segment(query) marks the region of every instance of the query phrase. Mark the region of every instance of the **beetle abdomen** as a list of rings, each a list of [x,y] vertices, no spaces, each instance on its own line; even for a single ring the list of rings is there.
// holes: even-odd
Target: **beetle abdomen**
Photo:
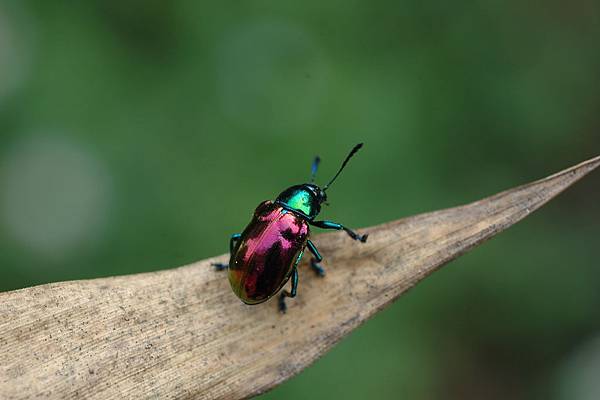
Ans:
[[[233,290],[240,299],[246,303],[253,304],[264,302],[279,291],[289,278],[294,267],[297,263],[308,239],[309,227],[306,220],[274,203],[267,201],[258,206],[250,223],[243,232],[230,260],[229,271],[229,279]]]

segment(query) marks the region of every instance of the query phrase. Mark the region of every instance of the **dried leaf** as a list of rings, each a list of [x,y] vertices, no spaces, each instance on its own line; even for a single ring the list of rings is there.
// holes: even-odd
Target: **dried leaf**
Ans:
[[[326,257],[327,276],[322,280],[305,267],[300,267],[299,297],[289,301],[288,315],[278,314],[275,301],[256,306],[243,305],[231,292],[226,275],[209,267],[212,260],[227,261],[223,256],[175,269],[151,273],[110,278],[49,284],[0,294],[0,399],[47,398],[157,398],[240,399],[261,393],[288,379],[312,363],[348,333],[438,268],[522,219],[599,165],[600,156],[545,179],[510,190],[468,205],[415,216],[362,230],[370,234],[368,244],[358,245],[341,232],[317,235],[315,242]]]

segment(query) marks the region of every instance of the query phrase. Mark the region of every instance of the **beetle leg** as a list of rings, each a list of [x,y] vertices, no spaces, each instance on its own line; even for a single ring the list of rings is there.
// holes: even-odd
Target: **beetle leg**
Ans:
[[[309,250],[314,256],[311,260],[311,267],[319,276],[324,277],[325,275],[325,271],[323,267],[318,263],[322,261],[322,259],[323,259],[318,250],[314,244],[311,240],[308,240],[307,245],[307,246]]]
[[[235,246],[237,242],[240,238],[241,234],[237,233],[232,235],[231,235],[229,247],[230,247],[230,258],[233,254],[233,253]],[[228,264],[222,263],[213,263],[210,265],[214,266],[217,271],[221,271],[228,268]]]
[[[224,263],[211,263],[211,264],[215,269],[217,271],[222,271],[228,268],[228,265]]]
[[[233,255],[233,252],[236,244],[239,239],[240,239],[241,235],[240,233],[232,234],[232,235],[230,239],[230,255]]]
[[[360,235],[348,228],[347,228],[341,224],[334,222],[325,220],[323,221],[314,221],[309,224],[320,228],[327,229],[344,230],[352,239],[357,240],[364,243],[367,240],[368,234]]]
[[[294,267],[292,275],[292,285],[291,292],[286,291],[288,290],[283,290],[280,295],[279,300],[279,311],[282,313],[286,313],[287,307],[285,303],[285,297],[289,297],[292,298],[296,296],[298,283],[298,272],[296,267]]]

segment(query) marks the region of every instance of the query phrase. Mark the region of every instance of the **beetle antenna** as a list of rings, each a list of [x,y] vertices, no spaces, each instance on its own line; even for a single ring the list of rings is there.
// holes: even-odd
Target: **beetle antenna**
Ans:
[[[313,183],[315,180],[316,175],[318,167],[320,163],[320,157],[317,155],[314,160],[312,164],[311,171],[311,178],[310,182]]]
[[[324,186],[322,190],[324,191],[334,182],[341,172],[343,170],[350,159],[363,145],[363,143],[358,143],[360,144],[355,145],[346,158],[343,162],[340,168],[333,178]]]

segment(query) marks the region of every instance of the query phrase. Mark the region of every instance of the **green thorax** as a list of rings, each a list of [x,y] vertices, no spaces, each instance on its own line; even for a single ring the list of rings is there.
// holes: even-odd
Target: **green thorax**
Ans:
[[[320,211],[320,205],[322,201],[321,191],[316,185],[310,184],[303,184],[290,187],[284,191],[277,197],[276,202],[281,204],[287,208],[305,215],[312,220]]]

